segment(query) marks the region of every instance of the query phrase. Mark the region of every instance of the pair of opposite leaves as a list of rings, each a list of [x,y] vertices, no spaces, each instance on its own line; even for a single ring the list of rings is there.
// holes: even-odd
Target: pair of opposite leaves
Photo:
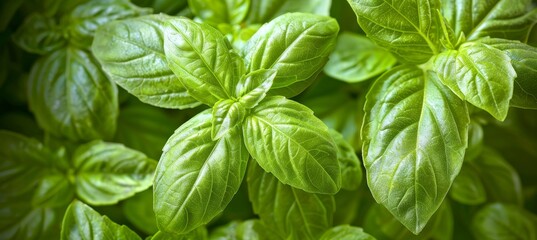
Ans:
[[[186,233],[209,221],[224,209],[238,189],[243,179],[250,156],[265,170],[274,174],[281,182],[311,193],[335,193],[340,189],[341,181],[336,146],[325,125],[307,107],[277,95],[293,96],[304,90],[321,69],[334,45],[339,28],[337,22],[331,18],[302,13],[284,14],[262,26],[247,43],[242,51],[242,56],[236,53],[222,34],[208,25],[196,23],[188,19],[154,15],[110,23],[97,31],[92,49],[107,74],[120,85],[143,101],[160,107],[177,108],[193,107],[203,103],[212,107],[196,116],[181,126],[170,138],[165,146],[155,177],[155,210],[159,227],[163,231]]]

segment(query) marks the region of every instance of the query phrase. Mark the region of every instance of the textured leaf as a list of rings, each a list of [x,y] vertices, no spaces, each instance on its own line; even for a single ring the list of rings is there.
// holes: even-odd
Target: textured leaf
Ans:
[[[334,47],[339,27],[333,18],[303,13],[289,13],[281,16],[262,26],[247,43],[243,50],[247,65],[250,72],[259,69],[271,69],[278,70],[272,86],[272,94],[277,94],[284,93],[288,97],[296,95],[302,91],[311,84],[310,80],[320,71],[328,59],[328,56]]]
[[[114,20],[130,18],[151,13],[152,9],[146,9],[138,7],[130,2],[129,0],[93,0],[77,6],[71,13],[66,16],[64,20],[68,26],[67,32],[69,36],[70,43],[83,48],[88,48],[91,46],[94,34],[98,27]]]
[[[87,140],[107,138],[112,136],[115,131],[118,112],[117,90],[115,85],[105,76],[96,60],[87,52],[69,47],[54,52],[38,60],[34,65],[29,77],[29,90],[28,94],[30,108],[34,114],[40,127],[54,135],[72,140]]]
[[[144,102],[153,105],[166,108],[177,108],[182,109],[198,106],[200,103],[189,95],[180,81],[170,69],[164,53],[164,39],[163,26],[167,18],[162,15],[151,15],[126,20],[111,22],[98,29],[93,43],[92,50],[96,57],[103,66],[104,70],[111,79]]]
[[[250,0],[189,0],[189,5],[193,13],[204,21],[216,25],[221,23],[240,24],[247,14],[250,6]]]
[[[194,117],[177,129],[167,142],[157,168],[154,185],[154,210],[156,214],[158,227],[161,231],[179,234],[184,234],[210,221],[225,208],[239,188],[246,170],[248,158],[248,153],[242,142],[241,132],[232,131],[214,142],[211,137],[211,113],[209,109]]]
[[[41,179],[37,187],[34,192],[32,199],[32,205],[36,207],[64,207],[68,205],[73,200],[74,196],[74,187],[68,178],[68,177],[63,174],[58,172],[49,173]]]
[[[210,235],[210,240],[227,240],[231,239],[238,240],[256,240],[265,239],[269,236],[263,235],[259,231],[260,225],[260,221],[256,219],[257,220],[249,220],[241,222],[237,221],[233,221],[212,231]]]
[[[315,117],[310,109],[300,104],[282,97],[272,97],[266,99],[255,108],[245,120],[243,127],[243,133],[248,151],[264,170],[275,175],[280,181],[293,187],[314,193],[335,193],[339,190],[341,183],[340,169],[337,159],[337,149],[325,125]]]
[[[521,239],[533,240],[537,239],[537,232],[531,217],[536,218],[535,216],[518,207],[510,205],[506,205],[499,203],[495,203],[486,206],[479,211],[474,217],[472,224],[472,228],[474,235],[477,239],[489,240],[512,239]]]
[[[404,62],[417,63],[421,63],[425,62],[434,54],[438,52],[439,42],[439,34],[436,32],[440,29],[436,21],[435,10],[438,6],[438,1],[434,0],[418,0],[402,1],[380,0],[349,0],[350,4],[357,16],[359,24],[369,38],[381,46],[387,49]]]
[[[384,72],[393,66],[397,60],[387,51],[373,43],[372,41],[365,37],[352,33],[346,32],[339,35],[335,49],[330,56],[329,60],[324,68],[324,72],[328,75],[339,80],[351,83],[364,81]]]
[[[331,227],[332,223],[333,214],[335,210],[335,202],[332,195],[308,193],[284,184],[271,174],[266,172],[257,164],[251,164],[248,173],[248,185],[250,201],[252,202],[254,209],[266,227],[270,228],[277,233],[278,238],[285,239],[318,239],[324,231]]]
[[[466,35],[468,40],[474,40],[488,36],[526,41],[531,28],[537,20],[537,9],[530,11],[528,10],[532,0],[496,0],[478,1],[454,0],[452,1],[441,1],[443,15],[448,21],[457,36],[463,33]]]
[[[537,109],[537,48],[516,41],[501,39],[495,39],[485,38],[478,41],[488,45],[489,45],[504,52],[511,59],[511,63],[517,75],[514,84],[513,96],[509,105],[517,107],[532,109]]]
[[[180,235],[161,231],[157,232],[151,239],[152,240],[206,240],[208,239],[208,235],[207,230],[205,227],[200,227],[195,229],[188,233]]]
[[[28,198],[21,198],[14,202],[6,203],[2,201],[0,209],[2,212],[0,219],[0,239],[19,240],[23,239],[28,240],[55,239],[59,239],[60,226],[65,208],[56,209],[50,208],[33,208],[28,201],[30,197],[26,196]]]
[[[132,196],[136,193],[145,190],[151,186],[154,172],[156,167],[156,161],[148,158],[143,154],[137,151],[129,149],[120,144],[112,143],[106,143],[99,141],[95,141],[81,146],[75,151],[73,158],[74,166],[76,170],[76,179],[75,184],[78,197],[93,205],[103,205],[114,204],[121,200],[125,199]]]
[[[164,30],[165,35],[164,48],[165,54],[167,58],[169,66],[183,84],[190,95],[199,101],[210,106],[214,105],[218,100],[231,98],[236,85],[243,73],[240,73],[242,61],[232,50],[230,45],[226,38],[217,30],[207,24],[197,23],[185,18],[169,18]]]
[[[239,101],[244,107],[248,109],[252,108],[256,106],[265,98],[266,94],[270,89],[273,83],[274,79],[276,75],[276,71],[272,70],[260,69],[252,72],[244,76],[238,84],[236,88],[236,95],[239,99]]]
[[[419,233],[442,202],[461,167],[467,142],[469,118],[465,103],[443,86],[432,73],[424,73],[420,68],[403,65],[389,71],[379,78],[369,91],[364,109],[366,113],[362,130],[363,146],[363,159],[367,174],[368,184],[375,200],[383,205],[404,225],[415,234]]]
[[[338,149],[338,161],[340,166],[342,183],[341,188],[347,190],[353,190],[357,189],[360,185],[362,180],[363,173],[362,172],[361,163],[356,154],[356,152],[352,146],[346,141],[340,133],[334,130],[330,129],[329,132],[336,145]]]
[[[260,24],[268,22],[272,19],[286,13],[297,12],[310,13],[318,15],[322,15],[327,16],[330,14],[330,9],[332,0],[261,0],[263,1],[256,0],[252,0],[251,5],[246,21],[252,24]]]
[[[47,17],[38,13],[34,13],[26,18],[24,22],[17,30],[13,37],[15,43],[20,47],[26,51],[29,52],[43,55],[54,51],[66,45],[66,39],[63,37],[61,28],[53,18]]]
[[[374,240],[376,239],[372,236],[364,232],[362,228],[347,225],[344,225],[340,226],[334,227],[330,229],[323,234],[320,239],[323,240],[330,240],[334,239],[345,240]]]
[[[102,216],[97,212],[85,204],[76,200],[71,203],[71,204],[65,213],[62,226],[61,237],[62,240],[75,239],[109,240],[120,239],[128,239],[130,240],[141,239],[137,234],[124,225],[119,225],[113,222],[107,216]]]
[[[212,115],[212,121],[211,136],[213,140],[217,140],[224,136],[230,131],[241,125],[246,115],[246,110],[240,102],[236,102],[232,100],[228,99],[226,100],[222,100],[216,103],[213,108]]]
[[[468,205],[477,205],[483,203],[487,200],[487,195],[481,179],[480,178],[478,173],[471,164],[464,164],[460,171],[458,176],[456,177],[450,190],[450,194],[451,198],[460,203]]]
[[[460,98],[467,101],[475,106],[488,112],[498,120],[502,121],[506,118],[509,108],[509,103],[512,97],[514,80],[517,75],[510,62],[509,56],[503,52],[488,45],[480,43],[465,43],[457,50],[449,50],[435,57],[433,61],[435,71],[437,72],[439,79],[455,93]]]

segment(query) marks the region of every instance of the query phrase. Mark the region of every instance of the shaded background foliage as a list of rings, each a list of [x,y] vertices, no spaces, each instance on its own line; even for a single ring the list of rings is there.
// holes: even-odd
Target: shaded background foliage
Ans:
[[[91,233],[61,231],[61,225],[89,225],[116,238],[227,239],[340,239],[344,236],[361,236],[365,239],[483,239],[510,239],[515,235],[520,239],[537,239],[537,114],[535,110],[511,108],[504,122],[470,106],[471,121],[468,133],[468,146],[461,170],[446,196],[419,235],[415,235],[396,219],[389,210],[375,201],[366,179],[366,173],[361,163],[363,139],[361,135],[367,93],[377,78],[385,72],[401,65],[401,60],[366,37],[349,2],[344,0],[320,1],[292,0],[250,1],[251,11],[245,11],[243,17],[205,14],[214,10],[203,1],[139,0],[128,1],[118,0],[27,0],[23,1],[2,1],[0,11],[0,197],[0,239],[67,239]],[[114,20],[129,19],[154,13],[185,17],[211,25],[227,37],[232,47],[243,48],[261,25],[285,13],[296,11],[329,15],[337,20],[340,29],[337,42],[327,64],[295,91],[277,91],[311,109],[329,128],[337,146],[342,178],[341,190],[335,194],[313,194],[286,185],[251,161],[245,179],[223,212],[206,224],[183,236],[175,236],[159,231],[153,209],[152,175],[164,145],[177,128],[208,107],[194,104],[183,110],[156,107],[132,95],[107,76],[90,48],[97,27]],[[537,32],[535,28],[529,33],[527,44],[537,48]],[[263,12],[267,2],[281,7],[277,10]],[[307,210],[304,215],[295,207],[302,204]],[[105,196],[110,191],[122,193],[112,197]],[[123,160],[137,164],[111,164]],[[89,221],[82,220],[81,215],[87,216]]]

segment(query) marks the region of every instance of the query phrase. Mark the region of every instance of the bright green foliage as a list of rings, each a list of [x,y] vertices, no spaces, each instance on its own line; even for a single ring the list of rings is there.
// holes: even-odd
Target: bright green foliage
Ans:
[[[376,239],[372,236],[366,233],[362,229],[358,227],[354,227],[347,225],[341,225],[343,226],[338,226],[330,229],[323,234],[320,239],[323,240],[337,239],[344,240],[374,240]]]
[[[491,240],[502,239],[526,239],[531,240],[537,239],[536,223],[537,217],[516,206],[497,203],[488,205],[481,209],[475,216],[472,223],[473,225],[473,233],[477,239]]]
[[[63,220],[61,236],[61,240],[76,239],[112,240],[115,239],[141,239],[137,234],[125,226],[119,225],[113,222],[107,217],[101,215],[90,207],[83,203],[78,201],[73,201],[68,207]]]
[[[391,67],[396,63],[396,59],[392,56],[390,52],[374,44],[370,39],[356,34],[346,32],[339,35],[336,46],[329,59],[324,69],[325,73],[330,76],[343,81],[351,83],[365,81],[385,71]]]

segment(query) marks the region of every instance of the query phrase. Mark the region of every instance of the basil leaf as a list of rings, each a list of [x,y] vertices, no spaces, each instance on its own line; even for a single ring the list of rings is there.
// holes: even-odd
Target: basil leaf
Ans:
[[[532,0],[503,0],[475,1],[457,0],[455,1],[441,1],[442,5],[442,12],[454,30],[456,35],[458,36],[464,33],[468,40],[474,40],[487,36],[504,38],[525,41],[527,39],[532,26],[537,20],[537,10],[529,11]]]
[[[458,176],[455,179],[450,190],[450,195],[452,199],[463,204],[470,205],[478,205],[484,203],[487,199],[487,194],[478,173],[471,164],[463,164]]]
[[[154,210],[156,214],[158,227],[161,231],[179,234],[184,234],[210,221],[223,210],[238,190],[246,170],[246,165],[248,161],[248,153],[243,144],[240,132],[232,131],[214,142],[211,137],[211,110],[206,110],[185,123],[170,137],[163,150],[163,154],[158,165],[154,182]]]
[[[164,45],[164,50],[169,66],[180,80],[190,95],[199,101],[210,106],[214,105],[218,100],[231,98],[238,80],[243,73],[240,72],[241,59],[233,53],[230,44],[224,36],[217,30],[207,24],[197,23],[185,18],[170,18],[167,23],[164,29],[165,38]]]
[[[247,14],[250,6],[250,0],[188,0],[190,8],[194,14],[202,19],[202,20],[214,25],[221,23],[240,24],[243,20]]]
[[[337,159],[337,149],[324,124],[314,116],[312,111],[299,103],[280,97],[272,97],[264,100],[247,116],[243,124],[243,133],[248,151],[264,170],[273,174],[283,183],[302,190],[313,193],[335,193],[339,190],[341,183],[340,169]]]
[[[534,224],[530,216],[536,218],[517,206],[507,205],[497,203],[484,206],[474,217],[472,224],[472,228],[474,235],[477,239],[482,239],[486,240],[493,239],[537,239],[537,232]]]
[[[165,13],[171,15],[176,15],[182,11],[180,10],[182,10],[188,7],[188,5],[187,0],[133,0],[132,2],[136,4],[137,5],[145,7],[149,7],[153,9],[154,13]]]
[[[177,127],[177,119],[169,115],[162,109],[138,102],[134,104],[130,104],[122,107],[118,119],[117,129],[114,141],[122,143],[128,147],[142,152],[152,159],[159,159],[162,152],[162,148],[169,137]]]
[[[246,109],[250,109],[256,106],[265,98],[266,94],[270,89],[273,83],[276,74],[275,70],[260,69],[252,72],[244,76],[238,84],[236,88],[236,94],[238,98],[239,96],[239,101]]]
[[[462,165],[467,139],[469,116],[465,103],[440,83],[431,72],[425,73],[419,68],[407,65],[402,65],[387,72],[377,80],[369,91],[364,109],[366,113],[362,129],[363,145],[363,159],[367,174],[368,184],[375,200],[383,205],[404,225],[416,235],[422,230],[443,200]]]
[[[235,128],[241,124],[244,119],[246,115],[246,110],[241,103],[228,99],[226,100],[222,100],[216,103],[213,108],[212,115],[212,121],[211,136],[213,140],[217,140],[224,136],[231,130]]]
[[[73,163],[76,170],[76,178],[75,182],[77,195],[86,202],[95,205],[103,205],[114,204],[148,188],[151,186],[154,172],[156,167],[156,161],[148,158],[143,154],[137,151],[129,149],[120,144],[110,143],[106,143],[99,141],[95,141],[78,147],[73,156]]]
[[[168,18],[163,15],[151,15],[108,23],[99,28],[95,34],[92,50],[96,57],[102,65],[104,70],[111,79],[143,102],[159,107],[184,109],[198,106],[200,103],[189,95],[185,88],[169,67],[164,52],[164,39],[163,26]]]
[[[63,174],[59,172],[55,172],[53,173],[49,173],[40,180],[38,185],[33,195],[32,200],[32,205],[38,207],[36,206],[45,207],[64,207],[68,205],[73,200],[74,196],[74,187],[68,178]]]
[[[336,144],[338,151],[337,158],[340,166],[342,183],[340,188],[347,190],[353,190],[357,189],[360,185],[362,180],[362,172],[361,163],[356,154],[354,149],[343,137],[340,133],[334,130],[330,129],[329,132],[332,138]]]
[[[521,108],[537,109],[537,48],[515,41],[510,40],[485,38],[478,41],[479,42],[489,45],[504,52],[511,59],[511,63],[517,75],[514,83],[513,96],[509,105]]]
[[[436,56],[433,61],[435,71],[437,72],[440,80],[448,87],[460,98],[467,101],[477,107],[489,112],[492,116],[501,121],[506,118],[509,108],[509,103],[513,94],[513,83],[517,75],[511,64],[507,54],[488,45],[480,43],[465,43],[457,50],[450,50],[442,53]]]
[[[250,9],[247,16],[246,21],[251,24],[259,24],[269,22],[270,20],[286,13],[297,12],[310,13],[318,15],[328,16],[330,12],[331,0],[265,0],[261,1],[257,0],[252,0]]]
[[[374,240],[376,239],[372,236],[364,232],[362,228],[346,225],[340,225],[342,226],[337,226],[332,228],[327,231],[321,236],[320,240],[329,240],[333,239],[346,240]]]
[[[41,127],[52,134],[72,140],[87,140],[107,138],[112,136],[116,127],[116,120],[118,113],[117,90],[115,85],[105,76],[96,60],[87,52],[74,48],[68,47],[54,52],[38,60],[34,65],[29,77],[29,105]]]
[[[28,52],[43,55],[53,52],[53,51],[61,48],[66,45],[66,40],[63,36],[61,27],[53,18],[47,17],[38,13],[34,13],[26,18],[24,22],[13,35],[14,42],[21,48]]]
[[[478,173],[487,192],[487,198],[492,202],[500,202],[512,204],[522,205],[523,201],[522,187],[520,178],[517,172],[502,156],[492,149],[488,147],[484,147],[482,154],[471,162],[475,169]]]
[[[335,209],[335,202],[332,195],[318,194],[309,193],[284,184],[271,174],[266,172],[257,164],[253,163],[249,167],[247,180],[250,200],[253,204],[254,210],[260,217],[261,221],[269,228],[276,232],[278,237],[282,239],[318,239],[332,224],[332,220]]]
[[[18,240],[23,239],[59,239],[60,226],[63,212],[65,211],[65,208],[32,208],[29,202],[25,202],[29,199],[22,198],[13,200],[8,203],[3,201],[0,210],[2,214],[0,218],[0,239],[7,239]]]
[[[46,175],[48,169],[54,167],[53,163],[59,161],[58,157],[54,154],[42,144],[36,140],[8,131],[0,130],[0,160],[0,186],[1,195],[7,197],[33,190],[42,177]]]
[[[232,221],[225,225],[218,228],[211,232],[209,240],[227,240],[231,239],[244,240],[256,240],[265,239],[266,236],[260,234],[260,224],[261,224],[259,220],[249,220],[242,222],[236,221]]]
[[[138,7],[130,2],[129,0],[93,0],[83,4],[79,5],[69,14],[64,17],[63,21],[68,27],[67,32],[69,35],[70,43],[82,48],[87,48],[91,46],[94,33],[99,26],[111,21],[116,20],[134,17],[151,13],[152,9],[146,9]]]
[[[68,207],[64,217],[62,225],[61,238],[62,240],[73,239],[91,239],[95,240],[106,239],[141,239],[137,234],[124,225],[119,225],[113,222],[107,216],[102,216],[97,212],[85,204],[76,200],[75,200]]]
[[[158,228],[156,222],[156,217],[154,213],[152,208],[153,204],[153,193],[152,189],[148,189],[137,194],[127,199],[123,202],[122,207],[123,213],[128,220],[138,229],[148,234],[152,234],[158,232]]]
[[[391,53],[380,47],[367,38],[353,33],[345,32],[339,35],[335,49],[331,54],[323,72],[332,77],[347,82],[352,83],[364,81],[384,72],[393,66],[397,60]]]
[[[273,69],[278,71],[273,83],[271,93],[274,95],[280,95],[280,93],[287,93],[286,96],[290,97],[298,94],[311,84],[310,80],[312,80],[328,59],[328,56],[335,46],[336,37],[339,30],[337,23],[334,18],[303,13],[289,13],[281,16],[262,26],[247,43],[243,50],[249,72],[260,69]]]
[[[436,0],[417,0],[397,2],[382,0],[348,0],[351,6],[358,18],[358,23],[370,39],[393,53],[396,57],[404,62],[413,63],[424,63],[434,54],[438,53],[439,43],[439,34],[436,32],[440,29],[435,16],[435,9],[439,6]]]

